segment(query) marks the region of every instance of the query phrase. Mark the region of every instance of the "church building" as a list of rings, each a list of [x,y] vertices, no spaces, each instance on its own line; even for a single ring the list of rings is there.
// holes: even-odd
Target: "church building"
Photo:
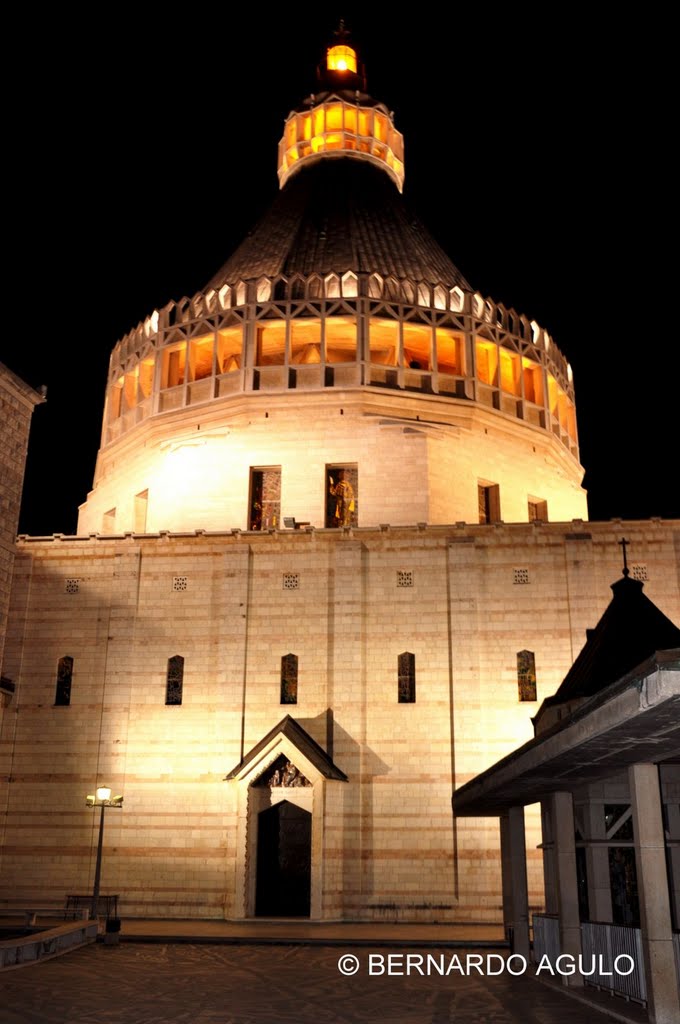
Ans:
[[[312,94],[286,118],[278,152],[279,191],[269,211],[199,293],[157,309],[122,339],[111,353],[96,471],[74,536],[20,536],[15,553],[2,672],[4,705],[0,725],[0,894],[56,900],[93,890],[98,821],[85,796],[106,785],[125,802],[107,820],[101,892],[118,894],[121,917],[308,917],[313,920],[500,921],[503,916],[498,819],[455,816],[452,793],[533,735],[532,716],[556,691],[605,607],[621,564],[621,522],[588,522],[571,367],[554,340],[536,321],[477,292],[404,202],[405,144],[389,108],[370,95],[359,53],[342,29],[327,50]],[[669,619],[680,623],[678,522],[625,522],[633,577]],[[540,909],[543,885],[538,812],[526,814],[529,902]]]

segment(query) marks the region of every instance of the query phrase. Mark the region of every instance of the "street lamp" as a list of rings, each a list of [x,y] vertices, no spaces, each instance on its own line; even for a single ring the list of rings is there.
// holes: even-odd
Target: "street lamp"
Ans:
[[[106,807],[121,808],[123,803],[123,795],[112,796],[112,790],[108,787],[99,787],[94,795],[88,795],[86,799],[87,806],[93,807],[97,806],[101,808],[100,816],[99,833],[92,902],[91,917],[97,920],[100,886],[104,823],[104,813]]]

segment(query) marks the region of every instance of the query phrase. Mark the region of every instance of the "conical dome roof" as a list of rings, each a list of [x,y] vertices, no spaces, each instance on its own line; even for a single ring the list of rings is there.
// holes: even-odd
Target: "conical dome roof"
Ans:
[[[287,183],[261,221],[205,287],[216,289],[236,281],[267,277],[353,272],[372,274],[471,290],[467,281],[420,221],[412,214],[389,176],[379,167],[346,157],[334,157],[303,167]]]

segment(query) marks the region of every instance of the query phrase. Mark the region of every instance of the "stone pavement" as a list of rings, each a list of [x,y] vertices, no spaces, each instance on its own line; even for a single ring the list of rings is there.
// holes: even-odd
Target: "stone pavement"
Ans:
[[[347,946],[346,951],[323,945],[203,945],[132,942],[113,947],[96,944],[42,964],[6,972],[0,980],[0,1018],[3,1024],[572,1024],[606,1024],[612,1020],[592,1007],[574,1000],[557,987],[542,984],[529,976],[431,975],[368,975],[369,955],[438,954],[432,947],[401,950]],[[341,956],[343,966],[353,967],[352,955],[358,958],[359,970],[352,976],[344,976],[337,967]],[[610,1009],[627,1009],[624,1002],[603,997]],[[446,964],[454,950],[442,952]],[[646,1021],[646,1015],[638,1011],[637,1021]],[[465,950],[454,952],[464,962]],[[488,950],[474,950],[486,957]]]

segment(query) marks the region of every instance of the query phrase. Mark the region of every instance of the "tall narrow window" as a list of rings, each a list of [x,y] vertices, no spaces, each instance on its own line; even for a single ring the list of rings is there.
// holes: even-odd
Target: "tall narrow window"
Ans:
[[[356,466],[336,466],[332,465],[326,467],[326,527],[343,527],[356,526],[358,522],[358,470]]]
[[[533,652],[524,650],[517,653],[517,672],[519,700],[523,702],[526,701],[532,702],[537,700],[535,656]]]
[[[72,677],[74,660],[69,656],[64,656],[59,659],[57,669],[55,700],[55,706],[66,706],[70,705]]]
[[[537,521],[546,522],[548,521],[548,513],[547,502],[539,499],[529,498],[528,501],[528,514],[529,522],[533,522]]]
[[[147,525],[148,489],[134,496],[134,533],[145,533]]]
[[[116,517],[116,509],[114,508],[105,512],[102,518],[102,532],[107,533],[111,533],[115,531]]]
[[[479,523],[485,523],[498,522],[500,519],[500,497],[499,486],[494,484],[486,484],[480,483],[478,486],[478,507]]]
[[[398,703],[415,703],[416,695],[415,654],[408,652],[404,652],[398,656]]]
[[[278,527],[280,523],[281,491],[281,468],[251,469],[250,494],[248,528],[255,531]]]
[[[184,658],[178,654],[168,659],[166,679],[166,694],[165,705],[182,705],[183,690]]]
[[[295,654],[289,653],[281,658],[281,679],[280,704],[297,704],[298,682],[298,658]]]

